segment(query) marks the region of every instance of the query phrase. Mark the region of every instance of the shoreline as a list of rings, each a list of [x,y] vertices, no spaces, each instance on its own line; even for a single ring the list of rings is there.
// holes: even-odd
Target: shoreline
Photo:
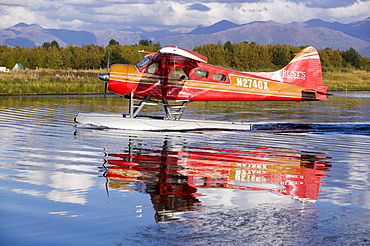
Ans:
[[[0,73],[0,96],[42,96],[93,95],[103,94],[104,90],[104,83],[97,78],[97,75],[105,72],[105,69],[87,70],[60,70],[41,69],[37,70],[26,70],[7,73]],[[329,71],[323,72],[323,85],[329,87],[328,90],[332,92],[339,91],[370,91],[370,71],[360,70],[350,70],[348,71]],[[107,95],[112,95],[109,91]]]
[[[24,94],[4,95],[0,95],[0,98],[21,97],[100,97],[98,96],[104,97],[104,93],[92,93],[88,94]],[[342,93],[343,92],[369,92],[370,90],[329,90],[326,92],[331,93],[332,93],[335,98],[335,93],[338,92]],[[122,97],[122,96],[115,94],[111,93],[107,93],[106,96],[107,97]],[[299,102],[301,101],[296,101]]]

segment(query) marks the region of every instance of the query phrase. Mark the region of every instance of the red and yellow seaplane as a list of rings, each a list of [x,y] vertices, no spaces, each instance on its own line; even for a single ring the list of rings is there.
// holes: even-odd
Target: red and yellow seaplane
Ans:
[[[142,61],[135,65],[114,64],[110,66],[109,72],[97,76],[105,82],[105,88],[114,93],[125,97],[130,100],[128,115],[115,115],[79,114],[76,118],[76,122],[85,125],[112,128],[119,128],[137,130],[181,130],[204,129],[223,129],[250,130],[251,124],[239,122],[229,123],[217,121],[180,120],[181,116],[189,102],[200,101],[299,101],[326,100],[328,95],[326,86],[322,86],[322,75],[320,59],[317,50],[311,46],[305,48],[296,55],[291,62],[282,69],[272,72],[240,72],[208,64],[208,58],[192,51],[176,47],[165,47],[154,53],[148,53]],[[153,104],[153,102],[164,106],[165,112],[165,117],[161,119],[144,117],[139,117],[138,114],[145,104]],[[134,104],[134,100],[139,100],[138,104]]]

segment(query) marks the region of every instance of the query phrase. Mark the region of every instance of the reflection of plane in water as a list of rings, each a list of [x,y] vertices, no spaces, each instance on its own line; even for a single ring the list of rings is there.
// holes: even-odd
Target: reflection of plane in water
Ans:
[[[317,200],[321,179],[330,165],[327,161],[327,157],[314,154],[291,150],[259,147],[247,147],[243,150],[235,150],[204,148],[197,148],[189,150],[175,150],[169,141],[165,140],[163,148],[159,150],[154,150],[141,145],[136,146],[135,141],[130,141],[128,153],[107,154],[106,172],[105,176],[109,178],[109,187],[119,189],[130,189],[132,182],[135,182],[137,189],[150,194],[152,202],[156,211],[156,221],[162,221],[173,219],[172,215],[178,212],[199,211],[201,205],[197,197],[202,195],[196,192],[201,188],[232,189],[259,191],[277,192],[291,197],[302,202],[312,203]]]

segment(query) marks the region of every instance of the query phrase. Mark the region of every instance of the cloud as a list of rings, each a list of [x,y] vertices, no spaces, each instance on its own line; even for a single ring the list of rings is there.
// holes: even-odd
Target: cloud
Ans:
[[[310,1],[302,0],[290,0],[293,2],[300,3],[304,3],[307,7],[314,8],[330,8],[347,7],[352,5],[360,1],[356,0],[337,0],[333,1],[317,0],[308,0]]]
[[[76,30],[95,30],[111,28],[122,29],[126,27],[145,26],[155,26],[159,27],[168,26],[176,27],[183,26],[211,25],[221,20],[228,20],[238,24],[243,24],[255,21],[262,21],[273,20],[280,23],[299,22],[317,18],[327,21],[337,21],[343,23],[365,19],[370,15],[370,7],[369,0],[340,0],[334,1],[312,0],[240,0],[199,0],[195,1],[171,0],[44,0],[25,1],[21,0],[2,0],[0,4],[0,13],[2,17],[0,28],[6,28],[21,22],[29,24],[37,23],[46,28],[62,28]]]
[[[334,20],[341,20],[345,22],[348,22],[353,21],[352,18],[353,16],[357,16],[360,20],[364,19],[370,16],[370,2],[368,1],[359,1],[350,6],[337,8],[333,9],[329,9],[329,14],[333,19]]]
[[[187,10],[196,10],[206,12],[211,10],[212,9],[207,6],[203,4],[199,3],[195,3],[190,5],[187,7]]]

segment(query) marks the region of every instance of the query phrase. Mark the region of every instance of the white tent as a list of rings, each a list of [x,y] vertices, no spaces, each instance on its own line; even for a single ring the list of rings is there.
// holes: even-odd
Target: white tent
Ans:
[[[16,63],[12,70],[12,71],[23,70],[24,70],[24,68],[22,64],[20,63]]]

